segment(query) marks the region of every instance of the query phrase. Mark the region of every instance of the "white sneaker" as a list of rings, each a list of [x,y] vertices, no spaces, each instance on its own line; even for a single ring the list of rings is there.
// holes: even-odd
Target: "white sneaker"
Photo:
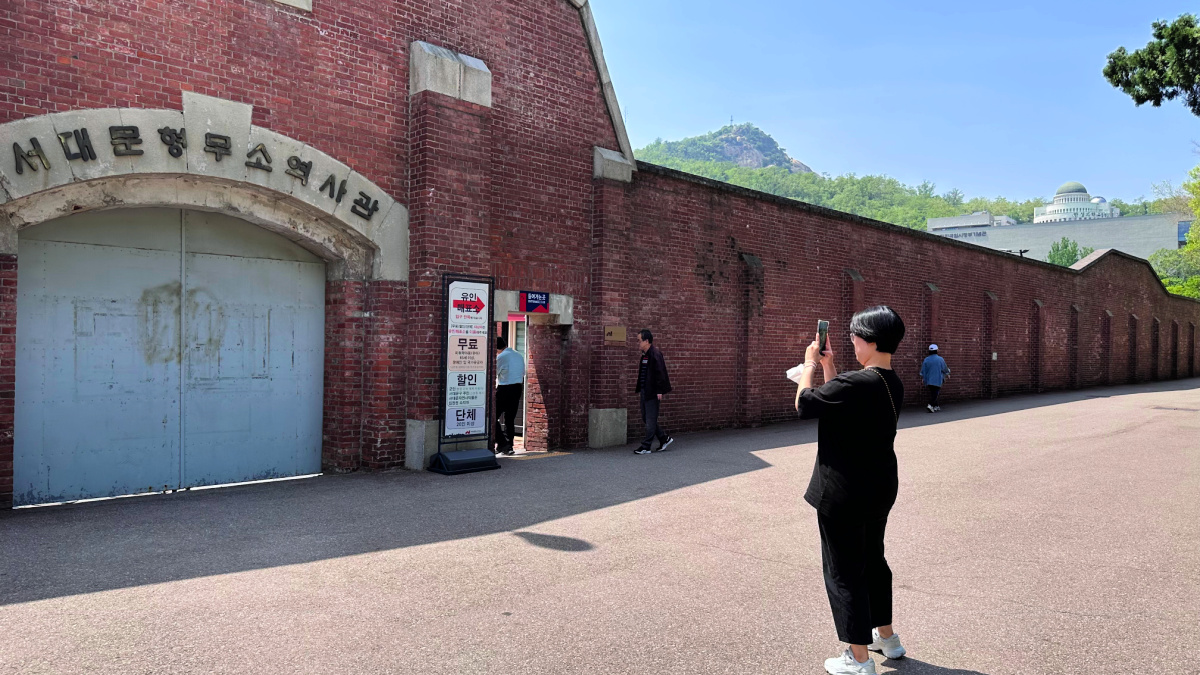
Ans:
[[[927,404],[926,408],[927,408],[930,413],[936,412],[935,411],[935,407],[931,404]]]
[[[904,657],[906,653],[905,649],[901,644],[898,634],[893,633],[891,637],[885,639],[881,638],[877,629],[872,629],[872,635],[873,641],[868,647],[869,650],[883,653],[888,659],[898,659]]]
[[[876,675],[875,662],[870,658],[864,663],[857,662],[851,651],[848,647],[841,656],[825,660],[825,666],[826,672],[832,675]]]

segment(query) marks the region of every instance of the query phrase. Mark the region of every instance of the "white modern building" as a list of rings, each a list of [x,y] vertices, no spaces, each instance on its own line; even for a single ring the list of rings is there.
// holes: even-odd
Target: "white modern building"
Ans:
[[[987,211],[979,211],[967,215],[927,219],[927,226],[930,231],[937,229],[956,228],[991,227],[996,227],[1018,225],[1017,221],[1006,215],[993,215]]]
[[[1059,187],[1051,204],[1035,208],[1033,223],[1056,222],[1093,219],[1115,218],[1120,216],[1120,210],[1107,203],[1103,197],[1092,197],[1081,183],[1071,181]]]
[[[1162,248],[1177,248],[1184,242],[1191,220],[1191,215],[1173,213],[1119,218],[1119,209],[1111,206],[1101,197],[1092,197],[1082,185],[1076,182],[1067,182],[1057,190],[1053,203],[1035,209],[1034,223],[1019,224],[1006,216],[995,216],[985,211],[962,216],[927,219],[929,233],[1041,260],[1046,260],[1052,244],[1066,238],[1093,249],[1113,248],[1145,259]]]

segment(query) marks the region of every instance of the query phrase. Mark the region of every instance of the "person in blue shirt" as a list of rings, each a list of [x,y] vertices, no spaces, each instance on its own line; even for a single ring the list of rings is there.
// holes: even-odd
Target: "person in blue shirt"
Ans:
[[[525,364],[521,354],[508,347],[505,337],[496,337],[497,369],[495,440],[494,453],[509,455],[514,454],[515,427],[514,423],[518,407],[522,401]],[[501,418],[505,426],[501,427]]]
[[[945,361],[938,353],[938,344],[930,344],[929,349],[929,355],[925,358],[920,371],[922,380],[927,389],[928,395],[927,409],[931,413],[940,411],[939,399],[940,391],[945,379],[951,372]]]

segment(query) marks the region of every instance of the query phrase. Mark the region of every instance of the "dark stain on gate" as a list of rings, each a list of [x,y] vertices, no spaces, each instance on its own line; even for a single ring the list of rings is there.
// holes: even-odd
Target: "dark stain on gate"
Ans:
[[[144,290],[138,303],[139,346],[147,365],[179,362],[180,358],[179,343],[181,282],[174,281]]]

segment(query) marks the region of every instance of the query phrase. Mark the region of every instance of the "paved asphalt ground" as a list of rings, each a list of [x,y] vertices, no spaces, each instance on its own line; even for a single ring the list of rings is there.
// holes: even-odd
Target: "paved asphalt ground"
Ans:
[[[342,476],[10,512],[0,515],[0,673],[814,673],[839,650],[823,588],[815,515],[801,500],[815,454],[815,425],[790,422],[765,428],[681,435],[669,452],[641,458],[624,449],[503,460],[503,470],[455,477],[401,472]],[[898,442],[901,490],[886,540],[896,586],[896,624],[911,658],[878,662],[880,672],[939,675],[1200,673],[1200,379],[952,405],[938,416],[906,409]]]

